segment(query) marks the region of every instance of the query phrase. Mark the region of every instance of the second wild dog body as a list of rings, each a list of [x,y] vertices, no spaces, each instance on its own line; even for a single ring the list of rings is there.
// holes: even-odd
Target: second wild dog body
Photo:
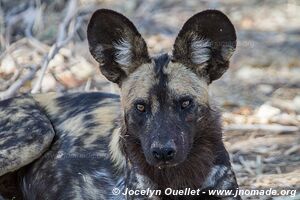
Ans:
[[[233,190],[232,195],[238,186],[230,162],[228,154],[222,141],[222,131],[219,112],[212,104],[208,92],[208,87],[211,82],[221,77],[228,67],[230,58],[236,46],[236,37],[233,25],[223,13],[213,10],[203,11],[193,16],[186,22],[176,38],[172,55],[164,54],[153,56],[148,55],[146,43],[132,23],[125,16],[110,10],[101,9],[93,14],[88,27],[88,37],[91,53],[99,63],[101,71],[106,78],[120,86],[120,96],[101,93],[84,93],[59,96],[45,94],[13,98],[0,103],[0,147],[0,194],[8,198],[14,193],[5,188],[5,179],[14,179],[12,188],[16,187],[24,199],[34,200],[43,199],[216,199],[240,199],[240,196],[209,196],[207,190],[214,189]],[[165,188],[180,189],[188,188],[201,190],[201,196],[169,196],[163,194]],[[126,195],[121,194],[127,190],[162,190],[160,196]],[[119,188],[121,192],[118,196],[112,193],[113,188]]]

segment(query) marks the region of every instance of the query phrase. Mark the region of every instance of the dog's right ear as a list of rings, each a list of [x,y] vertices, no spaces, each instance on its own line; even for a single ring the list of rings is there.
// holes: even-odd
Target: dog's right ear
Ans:
[[[121,85],[123,79],[125,78],[139,66],[144,63],[150,62],[146,44],[144,40],[131,21],[121,14],[111,10],[101,9],[94,13],[88,25],[87,36],[89,44],[89,48],[92,55],[99,63],[102,74],[109,80],[120,85]]]

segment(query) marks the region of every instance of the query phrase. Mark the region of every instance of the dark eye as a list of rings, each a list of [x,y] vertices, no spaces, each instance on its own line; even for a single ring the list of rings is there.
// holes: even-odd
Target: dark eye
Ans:
[[[192,100],[190,99],[184,99],[180,101],[181,103],[181,109],[185,109],[191,106],[192,104]]]
[[[136,105],[136,109],[141,112],[145,112],[145,105],[138,103]]]

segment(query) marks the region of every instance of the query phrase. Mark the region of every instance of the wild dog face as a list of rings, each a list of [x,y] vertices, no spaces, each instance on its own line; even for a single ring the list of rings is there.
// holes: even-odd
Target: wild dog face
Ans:
[[[234,27],[226,16],[219,11],[209,10],[201,12],[193,16],[186,22],[176,38],[172,55],[164,54],[153,57],[149,56],[145,41],[132,23],[125,16],[110,10],[101,9],[95,12],[92,17],[88,27],[88,38],[91,54],[100,64],[100,69],[107,79],[119,85],[121,89],[121,98],[124,115],[124,129],[121,143],[125,143],[125,150],[132,162],[137,162],[141,165],[175,168],[185,161],[189,160],[193,157],[200,157],[202,152],[208,152],[209,142],[221,140],[221,134],[212,135],[208,134],[210,128],[218,125],[218,120],[212,116],[212,110],[209,103],[208,86],[211,82],[221,77],[228,67],[229,60],[236,46],[236,37]],[[198,149],[195,154],[194,148]]]

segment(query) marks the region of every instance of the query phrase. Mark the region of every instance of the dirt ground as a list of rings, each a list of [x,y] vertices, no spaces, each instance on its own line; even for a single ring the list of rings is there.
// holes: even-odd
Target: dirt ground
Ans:
[[[91,91],[105,91],[118,93],[118,89],[112,85],[100,74],[96,64],[89,54],[86,38],[86,26],[92,12],[98,8],[110,8],[120,12],[129,17],[135,24],[146,40],[150,53],[170,52],[176,35],[185,21],[194,14],[205,9],[219,9],[227,14],[236,28],[238,39],[238,44],[236,52],[233,56],[230,69],[222,78],[211,85],[211,96],[223,110],[224,130],[224,139],[231,156],[240,187],[244,189],[284,189],[297,190],[297,197],[286,196],[278,197],[244,196],[243,199],[300,199],[300,60],[300,1],[294,0],[253,0],[249,1],[237,0],[208,0],[204,1],[194,0],[185,1],[175,0],[137,0],[129,1],[103,0],[53,0],[38,0],[34,1],[2,0],[0,6],[0,100],[22,93],[30,92],[34,93],[54,91],[58,92]]]

